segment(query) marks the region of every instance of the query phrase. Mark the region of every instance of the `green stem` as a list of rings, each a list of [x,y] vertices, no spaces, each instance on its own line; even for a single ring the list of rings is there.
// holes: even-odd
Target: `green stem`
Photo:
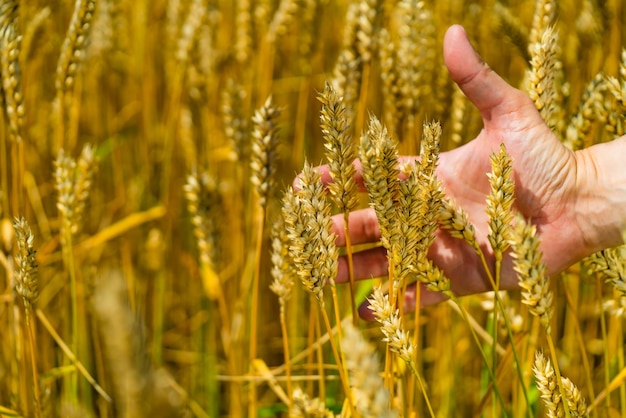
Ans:
[[[283,350],[285,365],[286,382],[287,386],[287,390],[289,401],[289,415],[291,415],[291,411],[293,403],[293,394],[291,374],[290,352],[289,348],[288,333],[286,323],[285,312],[285,308],[284,303],[281,303],[280,314],[280,320],[282,335],[283,346]]]
[[[63,231],[64,242],[62,246],[62,251],[65,267],[70,279],[71,319],[71,329],[70,350],[77,355],[79,343],[78,336],[78,305],[77,284],[75,268],[75,261],[73,255],[73,239],[71,229],[71,224],[68,219],[63,219],[64,226],[62,227]],[[73,402],[77,402],[78,398],[77,374],[73,373],[70,377],[69,384],[70,395]]]
[[[249,358],[250,362],[249,366],[252,373],[252,369],[253,361],[257,358],[258,320],[258,309],[260,273],[262,256],[263,242],[263,236],[265,221],[265,211],[262,207],[260,210],[260,221],[258,225],[256,247],[256,259],[255,268],[252,286],[252,295],[250,317],[250,349]],[[249,403],[249,417],[256,417],[257,413],[257,385],[254,380],[250,382]]]
[[[502,416],[509,416],[506,413],[505,405],[497,386],[497,382],[495,376],[493,372],[489,366],[489,361],[486,354],[483,349],[479,339],[471,325],[470,321],[464,308],[460,304],[458,300],[453,293],[449,291],[442,292],[447,296],[456,304],[460,311],[469,328],[476,345],[482,357],[489,376],[492,383],[493,391],[497,398],[501,406],[502,410]],[[494,348],[497,343],[498,342],[494,341]]]
[[[352,416],[357,417],[356,413],[352,399],[349,381],[346,375],[345,370],[342,359],[339,352],[337,345],[332,337],[329,340],[338,369],[341,382],[348,401],[350,411]],[[326,311],[324,308],[322,303],[320,303],[319,306],[327,331],[332,336],[332,328]]]
[[[419,386],[422,393],[428,410],[431,417],[436,418],[430,402],[429,398],[427,394],[426,389],[420,374],[418,371],[414,362],[410,360],[409,365],[411,370],[413,374],[416,378]]]
[[[26,328],[27,326],[29,341],[30,349],[31,365],[33,377],[33,392],[35,403],[35,415],[37,418],[42,417],[40,392],[39,385],[39,377],[38,373],[36,360],[35,349],[36,346],[35,341],[35,335],[33,331],[33,323],[31,320],[32,309],[30,306],[25,309]]]

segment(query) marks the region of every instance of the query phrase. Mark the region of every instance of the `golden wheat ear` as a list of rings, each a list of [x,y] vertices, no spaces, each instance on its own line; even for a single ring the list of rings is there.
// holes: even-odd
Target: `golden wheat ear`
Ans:
[[[541,352],[537,351],[535,357],[533,368],[536,383],[547,410],[548,417],[560,417],[565,416],[566,410],[557,381],[557,377],[549,359],[545,358]],[[564,394],[568,409],[571,417],[587,417],[588,413],[585,401],[579,389],[567,377],[561,377],[561,384],[564,388]]]
[[[278,131],[277,120],[280,114],[280,110],[274,106],[271,96],[265,102],[255,113],[252,120],[254,126],[252,135],[253,139],[251,159],[251,179],[252,183],[256,188],[261,207],[265,207],[272,191],[274,186],[275,179],[278,139]]]
[[[34,237],[28,223],[24,217],[14,219],[15,238],[17,245],[17,254],[15,258],[16,268],[16,290],[18,295],[22,297],[27,311],[31,310],[33,305],[39,294],[38,264],[36,258],[36,251],[34,248]]]
[[[362,416],[386,417],[397,416],[394,411],[390,410],[390,393],[384,386],[384,382],[380,375],[381,368],[380,361],[374,347],[365,340],[361,331],[348,322],[344,327],[345,331],[343,342],[343,347],[351,347],[345,352],[346,366],[349,372],[351,387],[357,411]]]
[[[24,125],[25,115],[24,99],[22,89],[22,80],[20,64],[20,56],[22,48],[22,37],[19,32],[18,21],[18,3],[15,1],[6,1],[0,8],[0,72],[2,81],[1,85],[4,102],[4,110],[8,122],[10,139],[16,142],[22,142],[22,130]]]

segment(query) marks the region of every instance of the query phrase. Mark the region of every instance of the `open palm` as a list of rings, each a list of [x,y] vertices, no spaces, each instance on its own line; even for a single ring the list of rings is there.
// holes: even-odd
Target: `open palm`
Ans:
[[[542,238],[542,248],[549,273],[559,272],[593,250],[588,244],[578,214],[580,184],[580,166],[585,166],[584,156],[571,151],[562,145],[545,123],[527,95],[509,85],[486,65],[473,49],[462,27],[453,25],[446,34],[444,42],[444,60],[452,78],[481,113],[484,127],[476,139],[459,148],[441,154],[437,175],[443,184],[446,194],[468,213],[470,222],[475,225],[477,237],[485,254],[492,256],[487,239],[486,199],[490,189],[486,174],[491,170],[490,157],[503,142],[512,158],[515,186],[516,209],[536,225]],[[458,296],[492,289],[474,250],[467,244],[450,236],[444,232],[440,232],[430,252],[432,259],[452,280],[452,289]],[[350,214],[350,230],[353,243],[373,242],[381,238],[373,209],[364,209]],[[384,248],[378,248],[354,254],[355,278],[367,278],[386,274],[387,264]],[[504,290],[516,287],[510,256],[504,256],[501,286]],[[335,217],[335,223],[339,246],[345,243],[342,217]],[[441,295],[422,292],[422,304],[430,304],[442,299]],[[346,261],[341,260],[338,281],[345,281],[347,277]],[[406,307],[415,305],[409,290]],[[357,172],[361,165],[356,161]],[[367,309],[360,312],[366,315]]]

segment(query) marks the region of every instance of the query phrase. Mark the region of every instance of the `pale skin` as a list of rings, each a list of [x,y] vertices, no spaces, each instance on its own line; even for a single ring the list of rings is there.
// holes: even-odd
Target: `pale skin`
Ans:
[[[487,174],[491,169],[489,158],[503,142],[513,161],[516,209],[536,226],[542,243],[543,259],[550,275],[555,275],[586,256],[602,249],[623,244],[626,227],[626,136],[612,142],[573,152],[564,147],[544,122],[529,97],[511,86],[488,67],[474,50],[461,26],[456,25],[449,28],[444,39],[444,59],[450,75],[481,114],[484,127],[476,138],[462,147],[441,154],[437,174],[447,195],[468,213],[470,222],[475,226],[477,237],[490,263],[494,263],[487,239],[486,197],[489,193]],[[469,245],[440,230],[429,254],[433,261],[451,280],[452,291],[459,296],[493,290],[479,258]],[[371,208],[351,212],[349,220],[352,245],[379,241],[380,237],[376,216]],[[383,247],[354,253],[354,271],[356,280],[386,275],[387,261]],[[510,255],[504,254],[501,289],[514,289],[518,286]],[[335,216],[334,227],[339,247],[346,244],[342,216]],[[442,295],[421,290],[421,306],[431,305],[445,299]],[[337,282],[346,282],[348,278],[347,261],[341,258]],[[407,311],[415,308],[415,287],[408,289],[405,304]],[[359,185],[364,190],[359,161],[355,161]],[[326,167],[320,169],[324,183],[332,181]],[[360,316],[371,320],[371,311],[361,305]]]

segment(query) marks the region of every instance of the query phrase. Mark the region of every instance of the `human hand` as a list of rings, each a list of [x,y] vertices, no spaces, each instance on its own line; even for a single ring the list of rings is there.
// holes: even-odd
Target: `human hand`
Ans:
[[[468,214],[470,222],[474,225],[478,242],[488,261],[493,264],[493,252],[488,243],[486,200],[490,190],[487,173],[491,171],[490,157],[503,142],[512,159],[515,185],[515,208],[536,226],[542,241],[543,260],[550,274],[555,274],[599,248],[592,238],[591,226],[583,216],[588,213],[586,196],[592,176],[588,175],[593,163],[586,153],[575,153],[566,148],[550,130],[527,95],[509,85],[485,64],[472,47],[463,28],[457,25],[447,31],[444,42],[444,59],[450,75],[480,112],[485,127],[474,140],[459,148],[441,154],[437,174],[447,195]],[[474,249],[465,242],[453,238],[444,231],[439,231],[429,254],[433,261],[451,280],[451,290],[458,296],[492,290],[492,286]],[[349,221],[352,245],[378,241],[381,236],[373,209],[363,209],[350,214]],[[387,271],[387,260],[384,248],[380,247],[353,254],[355,279],[363,279],[385,275]],[[501,277],[501,289],[511,289],[517,286],[510,256],[504,255]],[[336,216],[333,221],[338,245],[346,245],[342,216]],[[421,305],[428,305],[443,300],[443,295],[423,290],[421,294]],[[346,258],[340,260],[337,282],[349,280]],[[415,308],[415,288],[409,288],[406,295],[405,307],[410,310]],[[358,183],[364,191],[360,162],[355,161]],[[332,181],[326,167],[319,167],[324,182]],[[362,306],[359,313],[364,317],[371,317],[369,310]]]

